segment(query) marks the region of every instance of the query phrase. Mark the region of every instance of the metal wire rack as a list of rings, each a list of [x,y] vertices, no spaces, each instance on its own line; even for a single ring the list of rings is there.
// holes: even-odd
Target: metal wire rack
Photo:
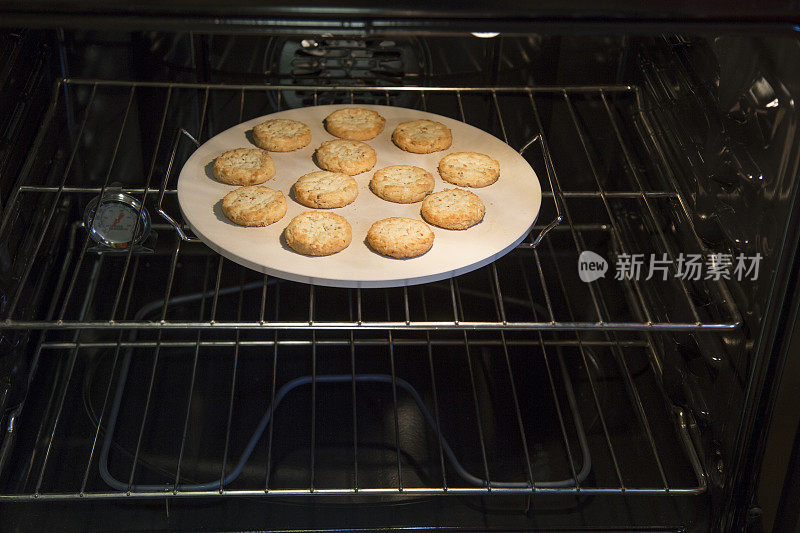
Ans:
[[[50,391],[48,396],[27,399],[11,412],[0,454],[0,500],[42,499],[243,496],[362,496],[593,494],[693,495],[706,491],[707,477],[695,448],[696,428],[690,414],[664,401],[660,358],[651,330],[731,330],[742,322],[722,280],[579,281],[575,273],[578,254],[589,249],[608,257],[632,252],[676,255],[678,250],[707,251],[693,232],[690,205],[658,170],[660,147],[635,86],[521,88],[336,88],[137,83],[66,79],[59,83],[21,179],[0,224],[0,235],[16,258],[14,283],[3,287],[4,330],[40,329],[30,390]],[[451,115],[494,133],[522,152],[540,176],[547,200],[533,232],[513,253],[478,271],[443,282],[389,290],[351,290],[309,286],[264,276],[225,260],[194,239],[178,220],[174,177],[195,144],[238,122],[283,108],[287,90],[357,104],[363,96],[414,94],[419,108]],[[169,223],[157,225],[151,252],[93,253],[79,216],[83,205],[115,183]],[[669,220],[686,229],[690,240],[675,241]]]
[[[572,275],[560,291],[553,275],[565,266],[576,269],[579,253],[599,246],[608,251],[610,263],[616,254],[657,253],[674,261],[682,247],[667,231],[670,216],[691,235],[690,243],[700,254],[709,252],[693,232],[690,206],[666,176],[658,177],[653,167],[665,162],[657,137],[648,125],[638,90],[632,86],[485,88],[395,87],[354,88],[172,84],[66,79],[59,83],[25,169],[0,223],[0,239],[17,240],[14,285],[6,289],[1,329],[92,330],[150,329],[154,331],[211,329],[378,330],[730,330],[742,323],[723,280],[605,280],[576,284]],[[374,318],[369,309],[375,290],[338,291],[305,286],[302,300],[296,294],[290,310],[266,314],[272,294],[272,279],[249,274],[248,282],[261,281],[261,300],[247,306],[239,320],[216,314],[225,269],[233,265],[220,258],[212,291],[213,311],[208,319],[199,320],[174,294],[176,279],[184,292],[197,292],[183,272],[206,251],[176,219],[175,175],[195,144],[184,139],[204,139],[240,120],[282,109],[287,91],[316,96],[323,91],[345,103],[358,103],[362,95],[382,94],[389,105],[397,94],[416,94],[419,108],[445,113],[488,130],[519,149],[533,165],[541,179],[546,201],[532,235],[508,258],[484,268],[479,275],[433,285],[445,293],[444,304],[432,308],[427,319],[421,318],[422,303],[409,297],[409,289],[392,290],[390,315]],[[71,222],[77,219],[64,205],[82,205],[114,184],[140,199],[144,208],[160,212],[169,224],[160,226],[156,251],[145,271],[133,268],[138,255],[133,248],[122,254],[92,254],[87,234]],[[146,320],[125,316],[120,307],[127,289],[150,294],[157,280],[165,303],[159,316]],[[520,269],[541,311],[535,318],[516,303],[521,279],[509,283],[502,271]],[[352,320],[322,316],[321,309],[343,299],[354,299],[356,311]],[[57,279],[49,312],[41,305],[34,307],[43,279]],[[458,283],[471,283],[461,293],[483,296],[484,304],[457,311]],[[585,301],[588,305],[569,316],[564,314],[566,300]],[[88,291],[96,296],[83,314],[77,300]],[[543,116],[562,125],[561,132],[545,131]],[[42,273],[48,268],[61,274],[49,277]],[[40,205],[35,215],[25,207]]]
[[[43,367],[34,388],[51,392],[38,428],[18,412],[10,427],[29,427],[30,437],[18,436],[10,474],[0,489],[0,500],[221,496],[325,496],[526,494],[629,494],[691,495],[705,492],[708,480],[694,448],[695,429],[691,417],[681,409],[668,409],[659,395],[659,359],[650,341],[641,337],[592,339],[577,331],[565,338],[540,331],[534,339],[511,339],[502,331],[483,337],[465,331],[459,340],[428,331],[421,339],[396,339],[389,330],[383,338],[362,338],[355,332],[321,339],[323,332],[313,332],[310,338],[279,338],[243,341],[238,333],[224,341],[204,339],[200,329],[194,344],[138,342],[136,330],[119,336],[117,342],[74,343],[42,342],[36,357],[62,368],[53,384]],[[140,317],[158,310],[160,301],[136,311]],[[235,287],[241,303],[252,287]],[[208,295],[199,293],[185,296],[206,303]]]

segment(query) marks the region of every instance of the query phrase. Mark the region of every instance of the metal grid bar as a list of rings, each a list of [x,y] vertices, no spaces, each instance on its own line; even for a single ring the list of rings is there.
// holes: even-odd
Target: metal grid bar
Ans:
[[[481,413],[474,373],[468,335],[466,331],[463,331],[466,363],[470,380],[472,397],[475,410],[475,419],[480,449],[486,487],[491,490],[492,486],[487,457],[485,438],[481,418]],[[454,290],[455,297],[458,307],[458,312],[463,318],[463,308],[460,294],[458,281],[455,279],[451,279],[451,286]]]
[[[199,355],[201,346],[201,339],[202,331],[198,331],[195,346],[191,374],[189,390],[186,405],[186,414],[184,418],[180,449],[177,464],[173,491],[176,492],[180,483],[181,477],[181,469],[184,455],[192,403],[195,385]],[[206,294],[210,264],[210,256],[206,261],[203,290],[203,294]],[[201,320],[204,314],[206,298],[201,298],[199,313]]]
[[[430,332],[426,331],[427,351],[427,355],[431,381],[431,393],[434,411],[435,428],[437,435],[437,442],[440,461],[442,480],[442,490],[446,491],[448,487],[443,446],[443,441],[439,411],[438,396],[433,359],[433,350],[431,342]],[[419,287],[422,294],[422,302],[423,316],[427,321],[427,307],[425,304],[424,291],[424,287]]]
[[[278,341],[278,331],[277,328],[274,332],[273,357],[271,390],[270,411],[269,427],[268,446],[266,468],[264,492],[269,494],[270,490],[270,478],[272,471],[272,456],[274,433],[274,410],[277,388],[278,350],[279,346]],[[280,306],[280,287],[277,285],[274,300],[274,316],[277,318]]]
[[[219,479],[221,493],[223,492],[224,482],[226,475],[226,470],[231,432],[231,426],[234,413],[234,403],[236,388],[240,346],[239,341],[241,332],[237,330],[235,334],[235,340],[232,375],[230,395],[228,411],[223,459]],[[242,307],[244,296],[244,286],[243,271],[240,267],[240,284],[239,299],[237,309],[237,320],[241,320]],[[242,103],[243,101],[243,92],[242,94]]]
[[[739,325],[724,324],[660,323],[649,324],[631,321],[617,322],[591,321],[561,322],[531,322],[527,321],[504,324],[500,322],[456,321],[444,321],[414,322],[407,324],[403,321],[382,322],[378,321],[364,321],[360,323],[354,323],[335,321],[319,321],[311,325],[306,322],[264,322],[266,323],[224,321],[150,322],[136,321],[126,322],[88,321],[65,321],[48,323],[37,321],[24,321],[6,322],[6,327],[1,329],[41,329],[64,330],[87,329],[124,330],[134,329],[151,330],[186,330],[209,329],[217,330],[256,329],[272,330],[277,329],[310,330],[349,330],[355,328],[362,330],[398,330],[423,331],[432,329],[460,331],[464,330],[487,331],[503,329],[521,331],[538,330],[561,331],[591,330],[628,331],[694,331],[698,330],[711,331],[723,331],[735,328]]]
[[[356,491],[358,488],[358,427],[356,381],[355,346],[356,346],[353,332],[349,331],[349,337],[350,357],[351,379],[352,411],[353,441],[353,486]],[[348,304],[349,318],[353,320],[352,292],[348,296]]]
[[[63,78],[60,83],[71,85],[91,85],[95,84],[112,87],[134,87],[195,89],[260,91],[269,90],[276,91],[279,95],[284,91],[292,92],[299,91],[340,92],[346,93],[355,90],[362,92],[387,92],[391,93],[406,92],[425,94],[425,92],[436,93],[444,92],[481,93],[485,94],[494,91],[498,93],[524,93],[529,91],[535,93],[548,93],[559,92],[566,88],[573,93],[595,93],[600,90],[610,93],[618,92],[627,94],[638,89],[633,85],[582,85],[529,87],[525,86],[513,87],[496,87],[396,86],[360,86],[356,89],[351,86],[321,85],[265,85],[188,83],[176,83],[76,78]]]
[[[402,491],[404,487],[403,483],[402,460],[400,440],[400,417],[398,409],[396,373],[395,362],[394,346],[391,329],[387,332],[388,338],[388,350],[390,364],[392,393],[392,400],[394,420],[394,437],[396,450],[397,468],[398,490]],[[387,320],[390,320],[389,297],[387,293],[386,302],[386,308]]]
[[[56,193],[60,191],[65,193],[92,194],[96,195],[101,192],[101,187],[88,187],[66,186],[62,189],[55,186],[42,186],[24,185],[16,189],[20,192],[25,193]],[[641,198],[643,194],[648,198],[679,198],[678,193],[666,191],[644,191],[640,192],[620,191],[606,191],[604,195],[608,198],[635,199]],[[600,198],[600,193],[596,191],[562,191],[562,195],[567,198]],[[145,192],[145,188],[123,187],[121,191],[131,194],[141,194]],[[168,195],[173,195],[177,194],[177,189],[171,188],[167,188],[164,193]],[[550,191],[542,191],[543,197],[552,198],[554,194]],[[165,230],[169,226],[164,226]]]
[[[315,456],[316,434],[317,384],[317,367],[316,332],[312,330],[312,337],[311,358],[312,362],[311,381],[311,406],[310,410],[311,416],[311,420],[310,425],[311,429],[310,464],[310,475],[309,492],[313,493],[315,489]]]
[[[160,499],[166,496],[184,498],[205,498],[219,496],[219,490],[165,492],[155,490],[124,493],[114,491],[85,493],[82,498],[99,500],[114,499]],[[620,490],[615,487],[554,489],[537,489],[533,491],[522,491],[518,489],[497,487],[492,489],[492,493],[499,495],[505,494],[512,495],[539,493],[544,494],[604,495],[620,494]],[[446,490],[423,487],[407,487],[402,494],[428,496],[443,494],[471,496],[485,496],[487,492],[486,488],[470,487],[451,487]],[[345,489],[338,488],[334,489],[315,489],[313,496],[384,495],[399,495],[397,488],[375,488]],[[76,500],[76,493],[64,492],[66,493],[45,493],[37,495],[0,495],[0,501],[25,501],[38,500],[43,501]],[[305,496],[313,495],[306,489],[270,489],[266,494],[276,497]],[[225,490],[225,496],[242,497],[256,497],[265,495],[265,491],[250,489]],[[625,494],[638,495],[647,495],[664,494],[664,492],[646,488],[629,487],[625,490]],[[684,489],[678,488],[670,490],[671,495],[696,495],[704,493],[706,489],[694,488]]]
[[[145,404],[142,413],[142,419],[139,428],[135,451],[127,484],[127,491],[130,492],[133,486],[140,452],[151,403],[160,353],[161,353],[161,346],[157,344],[153,357],[153,361],[147,388],[147,394]],[[122,387],[124,383],[119,386]]]
[[[572,477],[575,481],[575,489],[580,491],[581,485],[579,481],[571,446],[567,434],[566,426],[560,403],[557,396],[557,390],[548,356],[545,342],[541,330],[537,333],[544,364],[547,372],[548,380],[553,401],[559,423],[559,427]],[[532,313],[536,316],[537,312],[530,283],[527,276],[526,269],[522,268],[521,271],[523,275],[523,283],[530,302]],[[536,260],[539,273],[541,274],[541,266],[539,262],[537,252]]]
[[[155,348],[157,341],[134,341],[88,341],[79,343],[71,341],[47,341],[40,344],[43,349],[60,349],[73,348],[78,346],[89,349],[116,348]],[[237,343],[233,340],[182,341],[161,341],[160,345],[165,348],[189,348],[197,346],[204,348],[234,347]],[[319,346],[344,346],[348,345],[377,347],[388,346],[388,339],[318,339],[315,343]],[[463,346],[463,340],[439,339],[429,339],[429,332],[426,332],[426,339],[393,339],[393,345],[398,346]],[[265,340],[239,340],[238,345],[242,347],[303,346],[309,346],[313,343],[309,340],[297,339]],[[537,346],[541,344],[538,340],[508,339],[504,342],[497,339],[473,339],[470,343],[474,346]],[[586,346],[604,346],[637,347],[647,346],[647,342],[639,340],[627,340],[611,341],[585,339],[581,343]],[[579,345],[576,339],[549,339],[541,341],[547,346],[573,347]]]

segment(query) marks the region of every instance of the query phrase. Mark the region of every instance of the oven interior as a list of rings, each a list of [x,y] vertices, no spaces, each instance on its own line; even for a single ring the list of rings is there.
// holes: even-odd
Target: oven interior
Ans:
[[[25,30],[4,35],[5,56],[38,57],[38,63],[12,61],[0,81],[14,118],[2,124],[9,141],[1,154],[0,293],[3,437],[0,453],[0,499],[20,531],[58,524],[59,516],[81,509],[74,519],[108,528],[124,512],[132,529],[219,527],[320,530],[405,527],[496,529],[612,527],[722,527],[743,448],[749,384],[763,364],[759,338],[771,317],[770,297],[782,281],[782,250],[797,169],[794,36],[670,34],[443,36],[267,35]],[[295,283],[257,273],[216,255],[182,225],[176,192],[177,173],[197,144],[242,121],[284,109],[327,104],[384,104],[426,110],[468,122],[506,141],[531,163],[544,189],[542,208],[531,234],[511,253],[486,267],[447,281],[394,289],[340,289]],[[153,233],[143,247],[99,254],[86,233],[83,212],[92,199],[113,187],[138,197],[153,220]],[[720,254],[759,256],[760,276],[683,279],[677,269],[681,257]],[[614,279],[618,262],[633,254],[654,255],[670,264],[663,277],[644,266],[639,279]],[[578,256],[588,250],[608,260],[607,276],[586,284],[577,275]]]

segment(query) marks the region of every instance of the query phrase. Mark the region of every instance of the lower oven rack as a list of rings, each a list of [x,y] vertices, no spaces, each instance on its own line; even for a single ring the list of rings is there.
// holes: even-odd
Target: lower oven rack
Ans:
[[[724,278],[687,280],[675,269],[684,246],[666,236],[666,215],[671,212],[687,230],[693,253],[706,262],[711,254],[694,232],[691,206],[676,188],[652,183],[673,184],[656,135],[649,124],[636,86],[486,88],[384,87],[351,88],[138,83],[66,79],[60,82],[19,186],[15,189],[0,225],[0,238],[12,238],[15,233],[37,231],[15,265],[15,283],[6,294],[0,329],[151,329],[155,331],[210,329],[271,329],[518,330],[731,330],[741,325],[741,316],[727,290]],[[435,285],[450,293],[448,309],[441,307],[426,320],[405,289],[396,289],[392,297],[400,303],[390,316],[375,318],[362,311],[362,298],[371,298],[376,290],[354,290],[357,308],[352,320],[319,316],[320,297],[311,286],[291,317],[267,316],[270,277],[262,275],[262,300],[248,308],[240,321],[212,314],[201,321],[173,305],[171,294],[176,272],[183,260],[203,248],[175,218],[177,211],[175,176],[195,145],[180,132],[203,139],[246,118],[282,109],[285,91],[313,105],[323,93],[327,100],[358,104],[361,95],[383,94],[387,104],[401,103],[451,115],[488,130],[520,150],[538,171],[545,199],[538,226],[515,252],[540,311],[537,316],[508,312],[509,292],[515,290],[498,278],[497,265],[485,267],[488,277],[472,290],[489,296],[491,304],[459,316],[456,304],[456,282]],[[170,224],[158,226],[160,256],[171,258],[139,277],[158,278],[166,304],[158,320],[138,320],[120,315],[125,288],[143,283],[132,275],[133,249],[98,259],[84,230],[76,231],[73,242],[66,225],[58,238],[69,242],[59,268],[69,274],[56,291],[57,304],[51,316],[28,307],[41,279],[38,269],[50,257],[51,223],[57,220],[64,203],[82,205],[114,183],[138,198],[147,209],[161,213]],[[573,285],[574,274],[560,290],[555,270],[577,270],[578,257],[593,246],[603,246],[609,266],[605,279]],[[619,256],[666,257],[671,268],[662,280],[647,279],[647,264],[638,279],[611,280]],[[97,275],[115,291],[104,292],[86,316],[79,318],[78,295],[88,288],[96,260],[105,261]],[[564,125],[556,141],[556,155],[543,125],[543,115]],[[566,299],[582,299],[591,305],[572,316],[563,314]],[[54,166],[44,169],[39,161],[49,158],[47,142],[61,144]],[[145,129],[150,132],[138,154],[130,155],[128,145]],[[37,217],[39,226],[29,219],[26,205],[47,206]],[[139,158],[138,173],[127,171],[121,159]],[[622,290],[626,301],[610,308],[605,301]],[[631,241],[628,226],[648,237],[646,241]],[[666,174],[660,178],[652,176],[654,166]]]
[[[459,346],[441,342],[429,331],[423,350],[388,338],[357,343],[355,337],[293,343],[291,339],[247,346],[197,341],[193,347],[142,348],[133,341],[110,348],[66,347],[45,343],[40,348],[41,366],[58,361],[55,383],[34,383],[36,390],[52,390],[35,437],[16,436],[18,455],[0,492],[1,500],[248,496],[309,496],[538,495],[578,495],[623,494],[687,496],[705,493],[708,479],[696,453],[692,417],[680,409],[667,407],[658,393],[657,356],[651,343],[642,337],[609,342],[588,339],[560,340],[540,335],[534,344],[513,342],[500,332],[491,338],[474,338],[466,332]],[[13,422],[21,427],[31,424],[21,412]]]

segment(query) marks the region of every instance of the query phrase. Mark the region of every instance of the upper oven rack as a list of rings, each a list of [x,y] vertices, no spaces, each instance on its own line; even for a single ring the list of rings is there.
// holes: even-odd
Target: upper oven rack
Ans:
[[[578,256],[599,241],[610,254],[655,253],[669,257],[673,274],[679,246],[667,236],[663,212],[669,211],[688,232],[692,249],[704,255],[710,253],[693,230],[691,207],[666,171],[662,187],[639,158],[651,157],[650,165],[665,166],[664,150],[648,120],[639,90],[634,86],[500,87],[359,87],[199,84],[63,79],[55,87],[51,103],[24,170],[0,223],[0,239],[7,239],[20,226],[37,227],[24,208],[31,205],[45,206],[38,215],[39,232],[15,264],[17,282],[6,295],[0,329],[128,329],[175,330],[219,329],[368,330],[731,330],[742,322],[723,279],[688,281],[674,276],[665,281],[626,280],[575,284]],[[305,298],[293,300],[291,318],[266,315],[273,278],[250,272],[251,282],[262,284],[260,303],[249,316],[227,319],[212,312],[208,319],[180,307],[173,285],[183,260],[209,251],[172,215],[177,212],[175,176],[195,145],[184,137],[203,140],[240,121],[285,108],[288,94],[312,105],[324,100],[354,105],[375,94],[384,96],[387,104],[402,95],[414,95],[411,106],[450,115],[490,131],[523,153],[538,171],[545,199],[539,221],[530,235],[510,256],[475,273],[472,288],[458,287],[464,277],[430,285],[442,291],[450,306],[424,318],[405,287],[386,292],[398,308],[377,319],[361,311],[376,290],[352,289],[356,312],[347,320],[318,316],[322,298],[343,290],[307,286]],[[114,162],[135,135],[131,110],[146,104],[158,110],[157,137],[141,151],[150,155],[144,163],[145,177],[121,184],[124,191],[137,197],[152,213],[159,211],[169,224],[154,224],[160,234],[155,256],[165,258],[156,272],[133,269],[134,248],[122,254],[95,254],[81,222],[71,219],[59,236],[67,244],[56,266],[60,273],[47,313],[28,308],[29,293],[39,286],[41,275],[33,275],[47,255],[50,222],[66,203],[82,205],[111,186],[119,172]],[[559,109],[573,144],[566,147],[585,169],[587,178],[575,189],[571,178],[560,173],[544,123],[543,108],[553,117]],[[163,286],[159,319],[146,320],[125,316],[119,306],[125,292],[155,279]],[[46,177],[37,172],[37,160],[48,158],[46,141],[57,131],[69,131],[60,168]],[[612,151],[621,158],[621,169],[602,163],[597,132],[589,131],[584,114],[600,113]],[[106,154],[86,148],[86,137],[100,134],[97,114],[103,114],[103,126],[114,130]],[[225,292],[223,269],[233,264],[219,257],[216,282],[207,295],[214,311]],[[94,180],[82,177],[78,163],[103,157],[109,160],[106,171]],[[485,311],[459,312],[460,295],[469,291],[490,302]],[[536,301],[540,313],[522,315],[509,310],[516,300]],[[522,285],[509,286],[498,271],[519,265]],[[96,293],[98,283],[107,289],[101,300],[78,306],[79,294]],[[563,314],[564,301],[587,301],[586,312]],[[643,243],[630,240],[636,231],[650,236],[646,249],[632,248]],[[624,294],[624,303],[613,308],[607,303],[610,292]],[[211,126],[212,113],[225,118]],[[515,293],[523,285],[528,299]],[[119,113],[107,111],[116,103]]]

